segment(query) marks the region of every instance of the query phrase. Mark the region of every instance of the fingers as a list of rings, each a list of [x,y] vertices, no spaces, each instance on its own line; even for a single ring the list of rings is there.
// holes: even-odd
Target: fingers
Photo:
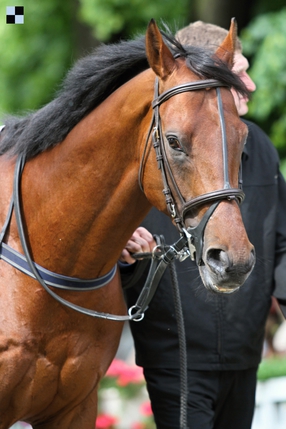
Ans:
[[[151,252],[156,245],[156,243],[154,239],[152,234],[145,228],[141,227],[139,227],[133,234],[131,238],[128,242],[126,247],[130,252],[135,253]]]
[[[124,249],[123,248],[121,255],[119,259],[122,262],[124,262],[129,264],[133,264],[135,261],[135,259],[131,257],[131,256],[128,250]]]
[[[133,253],[140,253],[151,252],[156,245],[156,243],[151,233],[146,229],[142,227],[136,228],[136,230],[128,241],[125,247],[122,252],[120,259],[122,262],[133,263],[135,262],[131,255]]]

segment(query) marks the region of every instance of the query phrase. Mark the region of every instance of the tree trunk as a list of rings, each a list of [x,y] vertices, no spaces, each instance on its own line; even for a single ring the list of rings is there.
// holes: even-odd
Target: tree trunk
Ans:
[[[78,19],[79,0],[73,0],[72,4],[73,12],[72,22],[71,23],[73,31],[74,58],[77,59],[85,55],[90,53],[93,49],[99,45],[99,41],[93,36],[91,27]]]
[[[190,0],[190,11],[191,21],[202,20],[202,21],[218,25],[224,28],[229,29],[231,18],[235,17],[237,21],[239,31],[248,24],[251,18],[251,10],[256,0]]]

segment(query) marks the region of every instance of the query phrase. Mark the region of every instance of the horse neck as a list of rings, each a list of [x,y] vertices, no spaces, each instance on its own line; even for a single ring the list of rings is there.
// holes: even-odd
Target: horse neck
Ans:
[[[151,207],[138,185],[138,172],[140,156],[140,148],[151,119],[150,104],[153,94],[153,83],[147,71],[140,80],[135,78],[115,92],[76,126],[61,144],[29,161],[25,167],[22,180],[22,191],[23,209],[33,255],[38,263],[49,269],[66,275],[90,278],[105,274],[116,262],[124,246],[134,230],[140,223]]]

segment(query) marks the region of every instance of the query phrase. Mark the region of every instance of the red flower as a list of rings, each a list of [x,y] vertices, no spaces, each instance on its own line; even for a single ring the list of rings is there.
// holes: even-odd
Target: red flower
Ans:
[[[96,420],[95,429],[112,429],[113,425],[117,423],[117,418],[116,418],[113,416],[105,414],[100,414],[102,415],[98,415]]]
[[[144,429],[144,425],[145,427],[144,423],[137,422],[132,424],[132,428],[130,429]]]
[[[148,401],[144,403],[140,406],[140,410],[141,412],[144,416],[151,416],[153,413],[152,414],[151,403]]]
[[[143,371],[141,367],[127,365],[125,362],[117,359],[114,359],[109,368],[106,375],[112,377],[116,377],[119,386],[125,386],[131,383],[141,383],[144,379],[143,375]]]

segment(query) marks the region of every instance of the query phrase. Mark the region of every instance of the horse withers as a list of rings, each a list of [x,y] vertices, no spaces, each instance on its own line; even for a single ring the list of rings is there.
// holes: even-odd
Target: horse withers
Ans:
[[[126,310],[116,264],[125,243],[153,205],[169,214],[182,233],[188,236],[191,253],[195,247],[201,275],[206,288],[216,291],[229,292],[241,286],[250,273],[254,263],[254,253],[244,228],[238,203],[244,196],[238,185],[240,159],[247,132],[246,126],[240,121],[229,87],[244,93],[243,84],[231,71],[236,33],[234,21],[227,37],[213,57],[206,50],[182,47],[172,36],[162,35],[155,22],[151,20],[146,33],[146,42],[142,39],[99,47],[94,54],[79,61],[69,73],[58,96],[48,105],[24,118],[8,118],[0,138],[0,221],[4,226],[1,236],[0,287],[0,352],[1,372],[0,395],[0,429],[6,429],[19,420],[28,422],[36,429],[94,429],[96,417],[98,385],[116,352],[122,328],[122,322],[87,316],[64,304],[102,313],[125,315]],[[59,296],[62,301],[56,301],[40,283]],[[200,235],[195,229],[203,222]]]

